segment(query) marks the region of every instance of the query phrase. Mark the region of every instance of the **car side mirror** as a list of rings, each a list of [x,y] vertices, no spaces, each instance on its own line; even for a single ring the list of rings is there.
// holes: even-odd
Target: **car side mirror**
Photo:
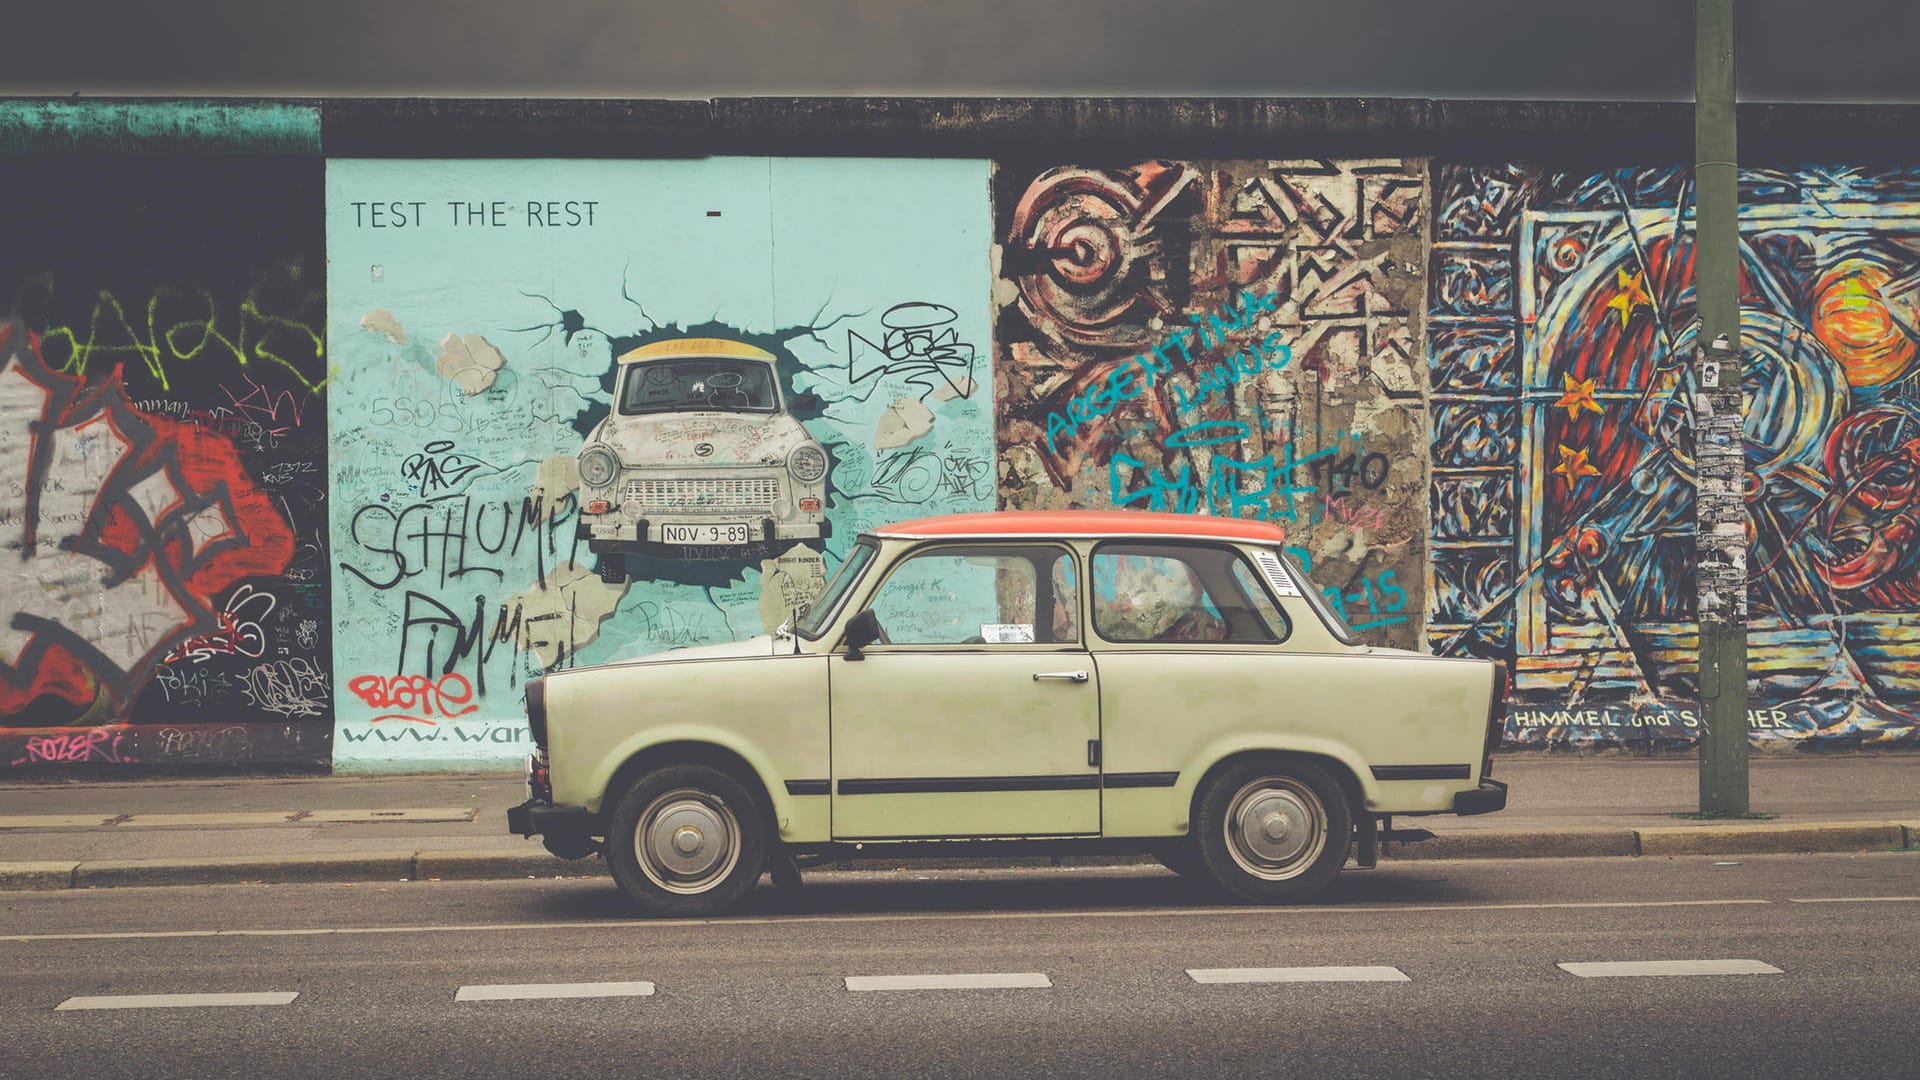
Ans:
[[[803,411],[811,412],[819,410],[823,407],[823,400],[818,394],[811,392],[805,392],[794,395],[789,402],[791,408]]]
[[[849,619],[845,633],[846,659],[850,661],[857,661],[865,658],[862,649],[880,640],[882,636],[881,629],[877,616],[872,609],[868,607]]]

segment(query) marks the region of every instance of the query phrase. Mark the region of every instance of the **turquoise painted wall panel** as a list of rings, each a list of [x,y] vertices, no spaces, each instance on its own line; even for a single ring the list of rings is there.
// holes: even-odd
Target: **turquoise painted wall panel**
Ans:
[[[57,153],[73,151],[142,151],[158,147],[200,151],[242,151],[252,153],[320,153],[321,143],[320,109],[317,104],[197,100],[151,101],[78,101],[17,99],[0,101],[0,153]]]
[[[818,589],[861,527],[905,517],[993,507],[987,162],[720,158],[685,161],[330,161],[328,167],[329,322],[337,715],[337,769],[504,766],[525,753],[524,682],[545,670],[762,635]],[[608,488],[582,492],[577,458],[587,445],[613,447],[622,470]],[[581,536],[584,523],[613,521],[621,507],[644,508],[645,534],[597,543]],[[635,415],[612,409],[622,370],[654,381],[634,388]],[[731,341],[744,360],[688,359],[715,346],[670,344],[687,339]],[[617,359],[637,349],[668,355],[624,366]]]

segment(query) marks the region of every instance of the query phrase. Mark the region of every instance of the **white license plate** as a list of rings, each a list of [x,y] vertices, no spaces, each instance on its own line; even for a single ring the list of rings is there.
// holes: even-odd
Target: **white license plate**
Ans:
[[[743,523],[687,524],[664,523],[660,526],[662,542],[669,544],[706,545],[747,544],[750,540],[749,526]]]

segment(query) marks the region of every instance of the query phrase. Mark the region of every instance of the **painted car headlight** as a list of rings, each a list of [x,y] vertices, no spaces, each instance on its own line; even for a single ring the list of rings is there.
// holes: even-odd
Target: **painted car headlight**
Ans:
[[[620,468],[618,459],[611,451],[603,447],[592,447],[582,452],[577,459],[578,470],[583,480],[588,486],[596,488],[604,487],[612,483]]]
[[[820,447],[809,444],[803,444],[792,451],[788,460],[789,469],[795,478],[805,483],[813,483],[819,481],[825,473],[827,466],[826,456]]]

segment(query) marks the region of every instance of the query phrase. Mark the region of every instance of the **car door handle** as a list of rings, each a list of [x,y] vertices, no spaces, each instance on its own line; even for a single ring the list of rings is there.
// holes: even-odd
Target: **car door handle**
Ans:
[[[1050,680],[1064,680],[1076,683],[1086,683],[1089,678],[1088,672],[1084,670],[1074,671],[1042,672],[1034,673],[1033,681]]]

